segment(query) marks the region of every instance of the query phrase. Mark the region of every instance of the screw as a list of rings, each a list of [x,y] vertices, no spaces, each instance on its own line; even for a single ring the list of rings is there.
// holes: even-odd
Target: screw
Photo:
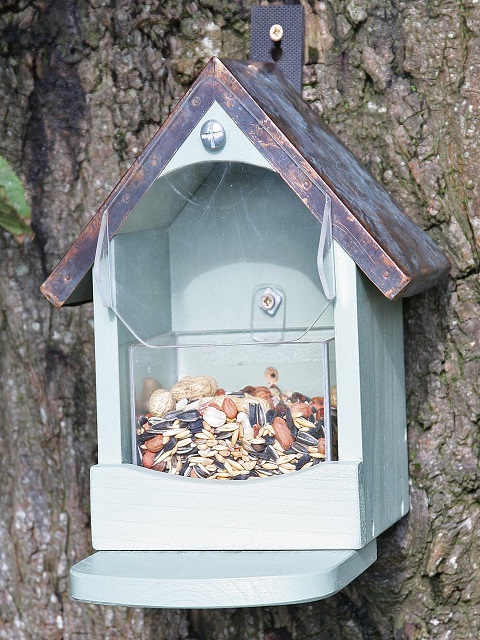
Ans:
[[[279,292],[272,288],[268,286],[260,293],[260,298],[258,302],[260,308],[269,315],[272,316],[276,313],[283,299],[283,295]]]
[[[221,123],[215,120],[208,120],[202,125],[200,133],[201,138],[204,148],[209,151],[218,151],[225,145],[226,139],[226,135],[225,130]]]
[[[280,42],[283,36],[283,30],[282,26],[278,24],[274,24],[270,29],[269,33],[270,37],[273,42]]]
[[[269,310],[274,306],[275,302],[274,297],[269,294],[268,293],[263,295],[261,299],[261,304],[262,306],[265,310]]]

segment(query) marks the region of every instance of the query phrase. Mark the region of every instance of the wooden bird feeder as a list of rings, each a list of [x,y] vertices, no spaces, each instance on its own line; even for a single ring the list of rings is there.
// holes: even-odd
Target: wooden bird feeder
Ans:
[[[449,263],[433,241],[404,214],[384,189],[309,108],[274,64],[212,59],[41,288],[55,307],[94,302],[98,420],[98,464],[91,469],[91,517],[94,554],[71,569],[71,596],[82,601],[152,607],[233,607],[293,603],[328,597],[349,583],[376,560],[376,537],[407,513],[409,506],[401,298],[425,291],[447,272]],[[152,395],[160,389],[158,404],[152,410]]]

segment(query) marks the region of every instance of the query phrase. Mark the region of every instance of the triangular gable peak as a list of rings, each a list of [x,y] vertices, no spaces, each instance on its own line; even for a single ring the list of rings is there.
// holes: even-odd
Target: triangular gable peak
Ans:
[[[311,211],[321,220],[323,215],[326,193],[331,198],[334,238],[385,296],[392,299],[417,293],[432,286],[449,268],[448,261],[432,240],[402,212],[384,189],[309,108],[273,64],[219,60],[213,57],[174,110],[118,184],[43,285],[42,292],[56,307],[91,300],[91,273],[102,215],[108,209],[110,235],[114,234],[216,100],[240,129]]]

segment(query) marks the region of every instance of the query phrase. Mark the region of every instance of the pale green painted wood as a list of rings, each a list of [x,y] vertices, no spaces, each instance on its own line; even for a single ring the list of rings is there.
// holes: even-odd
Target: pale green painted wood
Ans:
[[[140,542],[138,522],[143,522],[141,512],[148,513],[145,519],[154,521],[151,539],[162,539],[162,548],[176,548],[176,538],[183,527],[194,526],[204,532],[199,548],[260,548],[258,538],[263,526],[279,538],[294,527],[297,534],[290,548],[359,548],[399,519],[408,509],[408,474],[405,432],[405,400],[403,382],[401,307],[379,297],[376,291],[368,286],[349,257],[336,245],[336,264],[338,283],[338,297],[335,308],[340,461],[345,462],[363,460],[363,466],[345,482],[335,463],[318,467],[312,471],[245,483],[225,483],[177,478],[130,466],[108,467],[104,476],[100,465],[92,471],[92,525],[95,549],[126,549],[151,548],[151,542]],[[99,413],[103,426],[99,431],[99,461],[101,465],[129,461],[119,441],[130,439],[130,416],[116,410],[115,389],[122,388],[121,376],[117,376],[119,352],[124,355],[123,339],[110,312],[96,311],[98,350],[97,360],[104,385],[99,392]],[[291,505],[291,523],[279,524],[268,516],[286,492]],[[219,514],[228,524],[214,524],[219,536],[211,538],[208,524],[202,525],[207,514]],[[252,534],[244,515],[259,510],[266,514],[264,520]],[[169,542],[165,542],[163,529],[170,529],[161,518],[165,508],[178,526]],[[245,509],[225,515],[224,501],[238,502],[239,494]],[[195,518],[187,506],[190,494],[198,501]],[[250,495],[250,485],[262,482],[262,495]],[[314,502],[315,523],[312,530],[309,519],[309,500]],[[125,471],[132,475],[125,485]],[[314,480],[308,474],[314,472],[319,475]],[[261,502],[264,491],[269,499]],[[114,344],[120,340],[120,350]]]
[[[96,282],[93,277],[95,354],[96,366],[97,425],[98,441],[98,463],[103,464],[119,464],[123,461],[122,452],[122,411],[123,403],[121,399],[119,339],[119,324],[117,318],[111,309],[104,307],[100,299]]]
[[[243,162],[253,165],[273,170],[270,164],[253,144],[248,139],[218,103],[214,102],[207,112],[180,147],[160,175],[164,176],[176,170],[196,163],[191,175],[191,190],[193,194],[205,179],[211,169],[209,164],[213,161],[226,162]],[[118,231],[121,234],[134,231],[138,229],[137,219],[142,219],[142,229],[159,227],[159,216],[162,220],[162,226],[168,226],[175,218],[185,205],[185,200],[181,197],[176,198],[171,192],[166,202],[164,193],[161,194],[162,214],[158,215],[159,191],[160,180],[156,179]],[[213,152],[205,150],[201,141],[200,130],[204,123],[211,119],[219,120],[223,125],[226,131],[227,143],[222,150]]]
[[[116,232],[117,237],[128,233],[152,229],[166,229],[185,206],[185,195],[173,189],[165,190],[165,181],[162,177],[166,175],[166,169],[151,185],[147,191],[133,209],[126,220]],[[188,189],[194,194],[198,188],[208,176],[212,169],[212,163],[196,163],[192,165],[188,162]],[[195,162],[195,156],[191,156],[190,162]]]
[[[408,456],[406,417],[402,301],[393,302],[380,295],[370,281],[357,270],[357,296],[359,312],[358,320],[360,351],[360,385],[362,400],[363,471],[365,475],[366,524],[371,528],[368,537],[376,537],[409,511]]]
[[[193,527],[198,549],[263,549],[285,544],[291,549],[314,548],[360,548],[403,515],[408,508],[407,463],[406,452],[401,307],[384,299],[367,283],[347,254],[335,243],[337,295],[334,307],[338,401],[340,463],[324,464],[310,471],[245,483],[224,483],[173,477],[128,465],[116,466],[131,460],[131,415],[128,407],[129,385],[127,366],[128,348],[134,339],[112,313],[102,306],[95,290],[95,330],[96,334],[99,443],[99,466],[92,469],[92,526],[94,545],[96,549],[177,549],[183,533]],[[192,154],[177,157],[175,168],[192,159]],[[259,514],[252,524],[251,512]],[[182,543],[188,550],[189,541]]]
[[[365,524],[367,529],[362,536],[367,540],[373,539],[407,513],[409,502],[408,479],[408,455],[406,433],[406,423],[402,307],[401,301],[392,302],[380,295],[341,247],[335,243],[335,256],[337,287],[337,299],[335,303],[335,321],[339,438],[339,455],[341,460],[362,459],[363,488],[362,505],[365,510]]]
[[[97,285],[93,277],[95,350],[96,370],[97,422],[98,446],[98,464],[119,464],[132,461],[132,443],[131,424],[128,347],[135,339],[119,320],[112,310],[103,306],[99,294]]]
[[[172,321],[171,306],[170,247],[168,229],[149,229],[129,234],[123,233],[113,238],[110,245],[114,267],[112,271],[115,284],[113,295],[118,315],[135,334],[139,329],[144,330],[153,326],[158,334],[170,331]]]
[[[266,606],[305,602],[326,598],[342,589],[371,565],[376,560],[376,541],[359,550],[292,551],[162,552],[99,552],[76,564],[70,571],[71,596],[77,600],[102,604],[116,604],[128,606],[178,608],[209,608]]]
[[[367,542],[361,533],[365,530],[361,499],[360,463],[321,463],[313,468],[280,476],[244,481],[219,481],[184,478],[125,464],[116,466],[98,465],[91,469],[92,524],[93,547],[97,550],[167,550],[292,549],[359,549]]]
[[[335,241],[334,246],[335,265],[336,295],[334,303],[334,319],[336,371],[339,455],[339,460],[362,460],[363,456],[362,437],[362,421],[361,416],[360,363],[360,348],[358,332],[358,315],[356,286],[357,268],[355,263]]]
[[[271,165],[243,133],[219,104],[215,101],[170,161],[162,173],[163,175],[194,162],[211,162],[212,160],[242,162],[267,168],[272,169]],[[200,136],[201,127],[208,119],[216,119],[223,125],[226,133],[226,144],[222,150],[215,152],[207,151],[203,146]]]

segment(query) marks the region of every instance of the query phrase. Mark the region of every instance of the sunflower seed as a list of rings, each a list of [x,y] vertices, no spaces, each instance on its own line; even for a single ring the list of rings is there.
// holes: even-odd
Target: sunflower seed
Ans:
[[[184,411],[181,409],[177,410],[174,410],[169,412],[163,416],[162,420],[166,421],[175,419]]]
[[[265,454],[266,454],[275,462],[279,459],[279,455],[274,446],[270,445],[267,445],[265,449]]]
[[[303,454],[298,460],[295,466],[296,471],[297,470],[307,467],[310,460],[310,456],[307,454]]]
[[[200,417],[200,413],[195,409],[191,410],[188,410],[181,413],[177,415],[177,419],[183,422],[196,422]]]
[[[296,442],[303,444],[307,446],[318,446],[318,439],[314,437],[309,433],[307,432],[299,431],[299,432],[296,438]]]
[[[291,450],[292,449],[301,454],[308,454],[308,450],[306,446],[302,444],[297,441],[294,441],[291,446]]]
[[[199,464],[197,464],[193,466],[193,468],[194,472],[201,478],[208,478],[210,474],[210,473],[206,468]]]
[[[198,452],[198,448],[196,446],[192,445],[190,446],[186,446],[178,447],[177,452],[180,455],[188,455],[193,454]]]

